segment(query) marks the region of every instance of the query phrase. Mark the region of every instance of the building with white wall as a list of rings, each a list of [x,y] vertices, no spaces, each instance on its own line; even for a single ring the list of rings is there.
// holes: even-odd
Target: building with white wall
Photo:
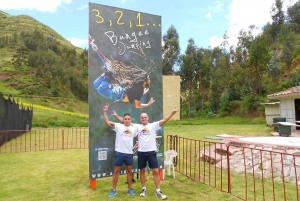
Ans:
[[[296,86],[280,92],[275,93],[268,95],[269,100],[270,99],[276,99],[280,101],[279,107],[280,117],[286,118],[286,121],[292,123],[300,124],[300,86]],[[300,128],[300,127],[297,127],[293,126],[291,131],[299,130]]]
[[[164,116],[170,114],[175,107],[178,109],[180,109],[180,76],[174,75],[164,75],[163,78],[163,112]],[[179,110],[172,118],[172,120],[180,120],[180,112]]]

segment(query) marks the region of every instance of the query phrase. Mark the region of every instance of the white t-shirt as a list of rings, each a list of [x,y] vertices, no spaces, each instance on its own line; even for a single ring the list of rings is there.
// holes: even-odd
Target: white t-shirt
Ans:
[[[156,131],[160,129],[159,122],[157,121],[158,122],[149,123],[146,125],[138,124],[134,124],[138,131],[138,151],[141,152],[156,151],[157,147],[156,146]]]
[[[115,145],[115,151],[122,153],[129,154],[133,154],[133,138],[137,136],[137,128],[133,126],[125,126],[124,124],[116,123],[115,124],[115,130],[116,134]]]

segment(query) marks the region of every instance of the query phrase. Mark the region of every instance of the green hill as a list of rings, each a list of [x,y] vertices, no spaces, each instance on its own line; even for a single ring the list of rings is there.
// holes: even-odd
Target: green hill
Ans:
[[[71,111],[87,113],[88,81],[88,51],[74,46],[55,31],[49,27],[43,24],[31,17],[26,15],[12,16],[4,12],[0,11],[0,91],[5,95],[9,94],[21,101],[46,105],[59,109],[62,107]],[[71,100],[79,103],[75,105],[84,103],[84,108],[80,107],[81,111],[77,111],[76,106],[68,106],[67,100]]]

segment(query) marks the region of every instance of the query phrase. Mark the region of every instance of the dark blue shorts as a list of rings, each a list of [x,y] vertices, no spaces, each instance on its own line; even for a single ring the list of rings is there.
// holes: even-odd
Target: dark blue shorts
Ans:
[[[158,164],[157,160],[156,153],[155,151],[150,151],[152,152],[138,152],[138,168],[141,169],[145,168],[148,161],[149,168],[154,169],[154,168],[158,168]]]
[[[126,154],[118,152],[116,152],[114,161],[114,165],[117,166],[122,166],[123,164],[124,162],[126,166],[129,165],[133,165],[133,154]]]

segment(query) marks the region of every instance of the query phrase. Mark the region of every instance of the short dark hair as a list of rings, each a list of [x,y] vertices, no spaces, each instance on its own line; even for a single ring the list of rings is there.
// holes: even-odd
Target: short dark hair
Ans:
[[[128,113],[126,113],[125,112],[124,117],[126,116],[130,116],[130,117],[132,116]]]

